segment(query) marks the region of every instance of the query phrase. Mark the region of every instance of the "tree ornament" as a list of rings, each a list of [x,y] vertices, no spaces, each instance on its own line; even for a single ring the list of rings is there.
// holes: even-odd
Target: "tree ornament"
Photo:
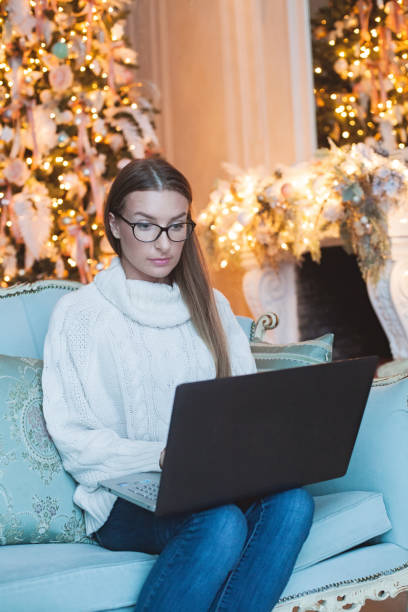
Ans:
[[[334,68],[338,74],[339,73],[341,75],[346,74],[347,77],[347,71],[349,67],[347,60],[343,58],[339,58],[334,64]]]
[[[65,132],[60,132],[57,137],[59,145],[62,146],[66,144],[69,139],[69,137],[67,133]]]
[[[68,47],[65,43],[59,42],[57,42],[52,46],[51,51],[54,55],[60,59],[64,59],[68,57],[69,51]]]

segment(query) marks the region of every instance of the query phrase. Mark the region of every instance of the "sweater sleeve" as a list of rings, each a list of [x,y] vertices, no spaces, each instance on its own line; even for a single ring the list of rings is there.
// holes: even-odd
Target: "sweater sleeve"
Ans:
[[[52,316],[44,347],[44,365],[42,381],[43,389],[43,410],[48,430],[61,456],[65,470],[69,471],[76,481],[91,490],[96,489],[100,480],[117,477],[133,472],[160,471],[159,462],[160,453],[164,445],[159,441],[133,440],[121,437],[112,429],[104,425],[98,415],[103,412],[103,407],[92,406],[87,395],[87,384],[104,384],[103,380],[87,381],[85,372],[80,370],[90,357],[90,346],[92,342],[89,333],[81,333],[81,341],[74,351],[70,343],[69,329],[81,329],[81,319],[71,314],[64,304],[58,304]]]
[[[237,320],[226,297],[218,290],[214,290],[214,294],[221,321],[226,335],[230,358],[232,375],[238,375],[256,373],[256,365],[251,352],[249,341],[245,333],[242,329]]]

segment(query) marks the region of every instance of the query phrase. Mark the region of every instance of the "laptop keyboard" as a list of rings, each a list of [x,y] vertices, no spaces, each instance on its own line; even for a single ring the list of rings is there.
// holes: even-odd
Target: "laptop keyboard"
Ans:
[[[158,494],[159,488],[159,484],[148,480],[144,481],[139,481],[128,486],[127,490],[135,494],[141,495],[147,499],[152,501],[156,501]]]

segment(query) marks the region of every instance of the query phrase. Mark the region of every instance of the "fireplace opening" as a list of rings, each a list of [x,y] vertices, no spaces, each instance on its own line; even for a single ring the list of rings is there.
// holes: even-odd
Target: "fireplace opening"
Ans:
[[[372,355],[377,355],[382,363],[392,360],[389,342],[371,304],[364,281],[359,270],[355,256],[347,254],[340,246],[322,247],[321,264],[314,263],[308,254],[301,267],[297,269],[296,289],[297,293],[297,305],[300,340],[315,338],[328,332],[334,332],[334,346],[333,359],[342,359]]]

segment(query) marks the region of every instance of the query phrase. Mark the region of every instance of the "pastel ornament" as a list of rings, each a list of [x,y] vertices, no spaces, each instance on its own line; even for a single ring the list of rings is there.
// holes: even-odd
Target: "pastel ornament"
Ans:
[[[14,130],[8,126],[5,126],[0,133],[0,140],[1,140],[7,143],[11,142],[14,136]]]
[[[336,72],[342,76],[343,75],[347,73],[349,66],[347,61],[343,58],[339,58],[334,64],[334,68]]]
[[[294,189],[292,184],[290,183],[284,183],[281,188],[281,193],[282,195],[285,199],[289,199],[293,197],[294,195]]]
[[[359,183],[354,183],[348,185],[342,189],[341,194],[342,192],[342,198],[344,202],[349,201],[355,203],[359,203],[363,197],[364,193]]]
[[[53,90],[58,93],[62,93],[72,86],[73,80],[73,75],[71,70],[68,65],[61,65],[53,68],[49,71],[49,82]]]
[[[340,201],[329,201],[324,205],[323,212],[323,217],[328,221],[333,223],[337,221],[344,216],[344,210],[342,205]]]
[[[58,142],[59,146],[62,146],[68,143],[69,137],[67,133],[65,132],[60,132],[58,135]]]
[[[21,187],[23,186],[28,179],[30,175],[30,171],[27,166],[22,160],[18,159],[13,159],[8,165],[3,172],[4,176],[9,182]]]
[[[67,44],[61,42],[57,42],[52,46],[51,50],[54,55],[60,59],[66,59],[68,55],[68,48]]]

